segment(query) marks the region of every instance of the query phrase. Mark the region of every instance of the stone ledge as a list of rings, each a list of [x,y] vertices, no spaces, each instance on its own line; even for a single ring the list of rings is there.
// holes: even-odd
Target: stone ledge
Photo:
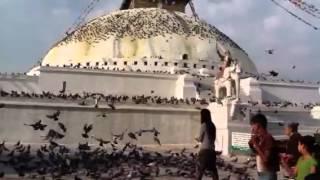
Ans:
[[[61,108],[72,109],[95,110],[97,111],[106,110],[111,110],[111,109],[107,104],[105,105],[99,105],[99,108],[95,108],[94,105],[88,106],[83,106],[75,104],[58,103],[52,102],[53,103],[45,102],[26,102],[10,101],[6,101],[0,100],[0,104],[1,103],[5,104],[6,107],[37,107],[52,108],[63,109]],[[186,112],[197,113],[200,111],[194,107],[195,108],[186,108],[176,107],[178,108],[172,107],[154,107],[139,105],[140,106],[135,105],[131,105],[115,104],[116,108],[116,111],[128,111],[132,110],[139,111],[155,111],[164,112],[162,111],[171,112]]]

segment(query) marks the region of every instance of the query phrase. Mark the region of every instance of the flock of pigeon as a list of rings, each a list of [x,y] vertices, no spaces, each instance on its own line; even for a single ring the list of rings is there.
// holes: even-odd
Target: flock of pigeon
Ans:
[[[252,101],[248,101],[248,104],[252,106],[253,107],[258,107],[258,106],[262,107],[266,107],[271,108],[269,107],[284,108],[301,107],[303,107],[305,109],[310,110],[316,106],[319,106],[320,104],[320,103],[306,103],[308,104],[302,103],[295,103],[288,101],[278,102],[264,101],[261,103],[256,102]]]
[[[5,98],[25,98],[39,100],[43,99],[54,100],[62,100],[76,102],[82,106],[90,106],[94,100],[99,99],[99,104],[107,103],[110,107],[111,106],[118,104],[132,103],[136,105],[141,104],[145,104],[168,105],[186,105],[195,106],[204,105],[208,105],[209,102],[205,99],[201,99],[201,100],[194,98],[179,99],[175,97],[168,98],[164,97],[156,96],[147,96],[143,95],[139,96],[116,95],[106,95],[99,93],[84,93],[81,95],[77,93],[73,94],[66,94],[63,89],[62,89],[58,95],[48,92],[42,92],[42,94],[30,93],[13,91],[9,92],[4,91],[0,89],[0,97]],[[156,92],[152,91],[149,93],[152,94]]]
[[[274,71],[276,70],[271,70],[266,74],[265,73],[259,74],[254,74],[247,72],[243,72],[242,75],[247,76],[254,78],[258,80],[267,81],[279,82],[292,83],[303,84],[320,85],[320,81],[314,82],[308,82],[304,80],[297,80],[287,79],[279,78],[279,72]],[[297,66],[293,65],[292,68],[295,69],[296,67]]]
[[[191,106],[197,108],[208,105],[210,103],[216,102],[220,104],[223,102],[213,96],[207,99],[201,99],[191,98],[179,99],[175,97],[167,98],[154,95],[147,96],[147,95],[136,96],[118,95],[106,95],[99,93],[90,93],[86,92],[82,94],[74,93],[76,94],[69,94],[65,93],[65,89],[62,89],[58,95],[48,92],[43,92],[40,94],[14,91],[8,92],[0,90],[0,97],[5,98],[25,98],[37,100],[45,100],[60,101],[58,100],[69,101],[76,104],[83,106],[94,106],[99,109],[99,105],[107,104],[110,108],[115,109],[117,105],[125,104],[142,105],[171,105],[176,106],[180,105]],[[259,108],[263,107],[270,108],[279,108],[283,109],[288,108],[300,108],[310,110],[316,106],[320,106],[320,103],[296,103],[288,101],[270,102],[272,101],[264,101],[260,103],[255,101],[240,102],[247,105],[251,107],[255,107]],[[149,94],[153,94],[156,92],[152,90]]]
[[[302,80],[292,80],[278,78],[279,73],[273,70],[272,70],[265,74],[254,74],[247,72],[243,72],[239,74],[243,76],[244,77],[250,77],[254,78],[258,80],[267,81],[290,83],[302,84],[319,85],[320,85],[320,81],[314,82]],[[110,67],[88,66],[82,66],[79,64],[75,65],[62,65],[63,68],[82,69],[104,70],[108,71],[125,72],[134,72],[143,73],[162,74],[172,75],[172,72],[164,70],[144,70],[144,71],[140,69],[135,70],[131,69],[129,70],[125,68],[114,67]],[[202,79],[209,78],[214,78],[215,76],[211,74],[207,75],[202,75],[190,72],[191,71],[186,68],[184,69],[174,71],[174,75],[181,74],[189,74],[194,77],[197,77]],[[23,74],[19,73],[13,73],[9,75],[9,74],[0,72],[0,78],[24,78],[26,77],[26,73]],[[295,69],[295,66],[291,67]],[[50,65],[46,65],[47,67]]]
[[[57,44],[59,45],[67,44],[70,42],[81,42],[96,43],[102,40],[106,40],[112,37],[121,38],[127,36],[133,38],[133,42],[136,39],[145,39],[158,36],[162,36],[164,37],[168,35],[175,34],[188,37],[198,35],[204,39],[213,38],[228,44],[233,47],[241,49],[236,43],[213,26],[201,21],[197,21],[190,17],[182,13],[173,13],[164,9],[152,8],[146,9],[134,9],[123,11],[118,11],[108,15],[99,17],[94,19],[85,25],[74,31]]]
[[[267,108],[267,111],[272,113],[277,114],[281,111],[283,110],[292,108],[296,109],[303,109],[309,111],[313,109],[314,107],[319,106],[320,106],[320,103],[306,103],[308,104],[300,103],[295,103],[287,101],[279,102],[264,101],[260,103],[255,101],[249,101],[239,106],[239,112],[242,117],[240,118],[247,118],[250,113],[257,112],[261,112],[261,110],[266,110]]]
[[[30,127],[30,131],[37,133],[41,131],[47,134],[43,139],[46,143],[42,144],[39,148],[30,146],[19,141],[10,147],[3,140],[0,144],[0,178],[11,177],[37,179],[57,179],[74,178],[75,180],[88,179],[150,179],[172,177],[180,177],[186,179],[195,178],[197,155],[193,150],[182,149],[178,151],[166,150],[160,151],[148,150],[136,144],[141,136],[151,136],[156,144],[161,146],[160,137],[160,133],[156,128],[148,129],[140,129],[136,131],[129,132],[126,130],[119,134],[112,134],[113,139],[106,139],[90,135],[95,127],[91,124],[83,124],[83,131],[78,135],[83,139],[76,148],[71,148],[58,142],[64,139],[68,130],[60,116],[62,112],[59,110],[50,114],[46,115],[47,121],[52,121],[57,124],[56,128],[52,128],[45,124],[45,121],[40,120],[32,124],[25,124],[26,128]],[[220,171],[225,171],[227,176],[220,178],[226,180],[235,177],[240,180],[248,180],[253,179],[250,175],[250,168],[254,168],[255,164],[250,160],[243,163],[241,167],[233,164],[238,161],[237,157],[233,157],[229,162],[218,155],[222,153],[217,152],[218,159],[217,166]],[[92,139],[96,141],[96,145],[89,145],[88,140]],[[125,135],[129,137],[129,141],[124,140]],[[205,175],[210,176],[210,172]]]
[[[61,67],[65,68],[78,69],[82,69],[101,70],[111,71],[122,72],[133,72],[144,73],[161,74],[165,74],[170,75],[175,74],[190,74],[194,76],[195,74],[196,73],[191,73],[189,68],[177,68],[173,73],[167,70],[147,70],[135,69],[137,70],[128,67],[124,68],[114,67],[115,66],[111,67],[105,66],[107,67],[91,66],[83,66],[79,63],[80,64],[72,65],[62,65]],[[197,76],[205,78],[208,77],[215,77],[211,75],[209,76],[205,76],[197,74]],[[46,67],[50,67],[51,66],[47,64]],[[55,67],[60,67],[58,66],[57,66]]]

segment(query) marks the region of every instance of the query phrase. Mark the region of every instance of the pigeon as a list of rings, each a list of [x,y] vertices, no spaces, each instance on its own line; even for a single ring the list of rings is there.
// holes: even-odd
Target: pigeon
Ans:
[[[4,151],[9,151],[9,150],[5,145],[5,143],[7,142],[3,141],[2,142],[0,145],[0,152]],[[0,154],[1,154],[2,153],[0,153]]]
[[[102,114],[97,115],[97,117],[101,117],[106,118],[107,116],[107,114],[106,113],[102,113]]]
[[[43,152],[42,152],[39,148],[36,152],[37,157],[41,159],[44,159],[44,155],[45,156]]]
[[[47,118],[52,119],[55,121],[58,121],[59,119],[59,117],[61,113],[59,110],[57,111],[51,115],[46,115]]]
[[[65,135],[62,134],[52,129],[51,128],[45,137],[45,140],[50,140],[59,139],[63,139]]]
[[[47,174],[47,168],[42,168],[38,170],[37,171],[38,174],[43,176]],[[42,157],[42,159],[43,159],[43,158]]]
[[[278,125],[282,127],[284,126],[284,123],[282,122],[278,122]]]
[[[49,152],[48,148],[47,150],[47,145],[43,145],[45,146],[41,146],[40,149],[42,152]]]
[[[50,140],[49,143],[50,143],[49,148],[50,149],[52,150],[61,145],[58,144],[58,143],[52,140]]]
[[[83,106],[87,106],[89,104],[84,100],[80,102],[79,101],[78,105]]]
[[[274,51],[276,50],[272,49],[269,49],[265,50],[266,53],[270,55],[274,54]]]
[[[131,132],[129,132],[128,135],[131,139],[137,140],[137,138],[135,134]]]
[[[230,162],[238,162],[238,158],[236,157],[232,157],[230,160]]]
[[[60,94],[64,94],[65,93],[65,89],[63,89],[59,91]]]
[[[279,73],[273,70],[268,72],[270,73],[269,74],[274,77],[276,77],[280,74]]]
[[[152,129],[154,133],[154,136],[157,136],[161,133],[155,128]]]
[[[86,151],[91,149],[89,145],[88,146],[88,142],[87,142],[83,144],[79,143],[78,148],[80,151]]]
[[[127,128],[125,131],[120,134],[116,135],[118,134],[112,134],[112,136],[113,136],[115,140],[119,140],[122,141],[124,137],[124,135],[127,130]]]
[[[245,117],[247,116],[245,111],[247,110],[245,109],[240,109],[240,114],[243,118],[247,118]]]
[[[15,151],[16,150],[11,150],[10,153],[7,154],[7,157],[14,157]]]
[[[97,138],[93,136],[91,136],[92,138],[99,142],[99,146],[103,147],[105,143],[106,144],[109,144],[111,142],[109,141],[104,140],[101,138]]]
[[[67,131],[67,130],[64,124],[60,122],[59,121],[58,125],[63,132],[66,133]]]
[[[161,145],[161,143],[158,137],[156,136],[154,136],[153,140],[154,138],[154,142],[156,142],[160,147]]]
[[[93,125],[91,123],[90,125],[86,124],[85,124],[83,128],[84,134],[83,132],[82,137],[87,139],[88,137],[89,139],[88,133],[93,129]]]
[[[13,146],[18,147],[21,145],[21,141],[20,140]]]
[[[116,110],[116,107],[112,104],[108,104],[108,105],[112,110]]]
[[[42,124],[42,120],[37,121],[36,123],[32,124],[25,124],[23,125],[30,126],[33,128],[33,130],[38,131],[36,130],[44,131],[47,126],[48,125]]]

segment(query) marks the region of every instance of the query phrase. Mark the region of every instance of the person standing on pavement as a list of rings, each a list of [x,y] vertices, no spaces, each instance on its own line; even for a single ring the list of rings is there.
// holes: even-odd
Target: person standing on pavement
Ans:
[[[197,140],[201,143],[200,150],[198,154],[197,169],[197,173],[196,178],[197,180],[201,180],[205,170],[209,170],[212,174],[212,176],[213,180],[218,180],[219,178],[217,169],[216,164],[215,139],[216,141],[216,128],[212,121],[210,111],[207,109],[202,109],[201,112],[201,122],[200,135],[198,139]]]
[[[277,180],[277,173],[280,169],[279,164],[279,156],[276,143],[274,139],[267,129],[267,119],[264,115],[259,113],[259,114],[254,115],[250,120],[251,130],[252,136],[249,142],[248,143],[251,149],[255,154],[256,156],[257,166],[258,180]]]

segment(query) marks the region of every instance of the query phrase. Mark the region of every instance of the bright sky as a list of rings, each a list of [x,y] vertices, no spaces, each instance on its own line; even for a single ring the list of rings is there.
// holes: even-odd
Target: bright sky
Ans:
[[[320,80],[320,30],[316,31],[309,27],[298,21],[281,9],[276,6],[269,0],[194,0],[196,8],[200,18],[215,26],[226,34],[246,50],[251,58],[255,63],[261,73],[266,72],[273,69],[279,72],[282,77],[293,79],[303,79],[316,81]],[[0,0],[0,72],[25,72],[44,56],[50,46],[62,37],[66,29],[72,24],[83,9],[89,4],[90,0]],[[116,10],[121,5],[121,0],[101,0],[90,17],[92,17]],[[277,0],[300,16],[320,27],[320,19],[314,18],[299,10],[285,0]],[[320,9],[320,0],[308,0],[306,1],[314,4]],[[265,53],[265,49],[275,49],[275,55],[269,55]],[[294,64],[296,69],[291,69]]]

